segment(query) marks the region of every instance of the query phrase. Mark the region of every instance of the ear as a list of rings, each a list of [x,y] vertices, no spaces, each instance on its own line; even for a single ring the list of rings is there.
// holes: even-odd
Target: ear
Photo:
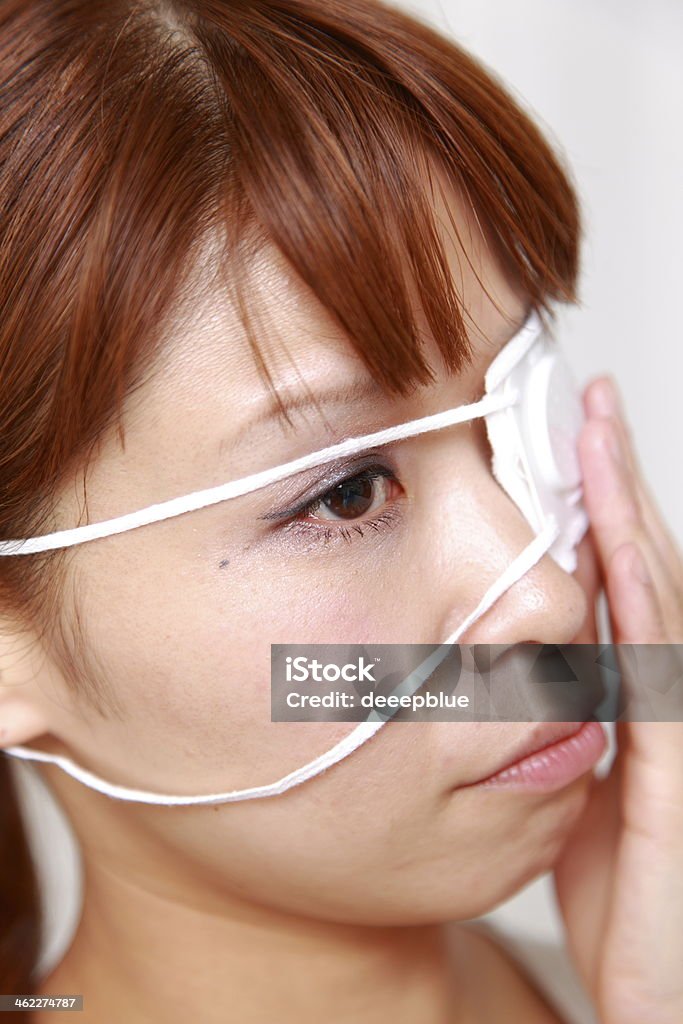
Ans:
[[[5,617],[0,617],[0,748],[23,744],[50,731],[45,695],[40,687],[40,674],[46,672],[46,659],[36,638]]]

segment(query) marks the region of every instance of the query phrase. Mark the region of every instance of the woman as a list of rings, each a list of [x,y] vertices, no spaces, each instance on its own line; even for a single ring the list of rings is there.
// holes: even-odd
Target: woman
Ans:
[[[109,518],[282,463],[333,442],[471,401],[482,392],[486,366],[532,311],[576,300],[580,233],[576,196],[555,154],[503,88],[461,49],[409,18],[366,0],[169,0],[159,3],[124,0],[6,0],[1,11],[2,127],[0,538],[27,538]],[[277,797],[211,806],[159,807],[108,799],[50,765],[38,769],[65,810],[83,849],[84,908],[73,943],[46,977],[37,977],[37,893],[6,762],[2,764],[2,993],[83,994],[86,1021],[342,1020],[407,1022],[559,1021],[549,1001],[485,931],[465,924],[553,866],[571,949],[603,1024],[679,1021],[683,1011],[680,859],[683,849],[681,725],[625,725],[614,770],[601,784],[588,771],[549,793],[468,787],[521,750],[533,727],[516,723],[425,723],[386,729],[332,769]],[[271,723],[269,709],[270,644],[293,642],[434,642],[453,630],[531,537],[529,526],[494,480],[481,419],[405,441],[339,467],[334,483],[321,471],[136,530],[55,551],[0,559],[0,740],[68,756],[115,783],[159,792],[206,793],[267,783],[320,754],[352,729],[348,723]],[[616,642],[677,642],[683,632],[682,560],[640,477],[614,389],[605,377],[587,388],[580,452],[590,529],[571,575],[544,556],[466,632],[464,643],[594,642],[595,598],[605,585]]]

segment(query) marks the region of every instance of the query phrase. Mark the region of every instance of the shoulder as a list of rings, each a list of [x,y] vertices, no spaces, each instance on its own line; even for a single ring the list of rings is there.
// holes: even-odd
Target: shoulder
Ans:
[[[561,1016],[519,961],[511,953],[494,928],[483,922],[454,923],[448,926],[449,937],[462,982],[466,988],[466,998],[473,1011],[473,1019],[482,1023],[503,1020],[524,1020],[526,1024],[568,1024],[567,1019]]]

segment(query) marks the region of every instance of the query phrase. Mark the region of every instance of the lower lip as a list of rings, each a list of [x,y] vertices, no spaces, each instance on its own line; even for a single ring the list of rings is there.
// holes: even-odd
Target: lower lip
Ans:
[[[489,788],[547,792],[563,788],[590,770],[597,762],[605,751],[607,744],[604,730],[598,721],[588,721],[574,734],[529,755],[486,778],[462,788]]]

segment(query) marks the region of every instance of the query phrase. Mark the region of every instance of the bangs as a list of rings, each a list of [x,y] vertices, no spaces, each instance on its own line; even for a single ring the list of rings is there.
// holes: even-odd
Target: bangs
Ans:
[[[226,287],[233,288],[252,351],[279,405],[252,320],[242,257],[245,231],[272,242],[337,323],[370,373],[387,391],[403,395],[435,378],[424,354],[425,338],[417,323],[423,320],[449,372],[460,373],[472,357],[461,305],[435,218],[433,165],[443,171],[447,182],[485,230],[496,255],[541,315],[552,297],[574,302],[578,224],[576,207],[568,181],[535,128],[487,73],[456,46],[395,12],[368,4],[270,3],[232,6],[230,16],[222,5],[210,4],[213,16],[194,20],[190,26],[216,77],[231,143],[231,169],[224,222],[227,229]],[[458,225],[451,219],[451,227],[459,241]]]
[[[450,372],[460,373],[471,359],[462,301],[456,290],[434,211],[435,168],[480,227],[494,256],[540,317],[554,299],[575,302],[580,220],[576,195],[559,160],[539,131],[497,80],[460,47],[407,15],[370,0],[112,0],[22,0],[0,15],[4,153],[3,198],[8,238],[0,263],[0,291],[6,298],[0,343],[17,355],[7,387],[17,399],[5,432],[32,439],[18,446],[10,469],[7,508],[24,508],[22,480],[47,497],[114,424],[124,445],[123,400],[155,370],[171,318],[196,299],[196,267],[208,239],[221,238],[217,272],[234,294],[257,365],[282,410],[265,362],[247,275],[249,247],[269,240],[334,320],[373,378],[389,392],[404,395],[435,378],[424,353],[428,333]]]

